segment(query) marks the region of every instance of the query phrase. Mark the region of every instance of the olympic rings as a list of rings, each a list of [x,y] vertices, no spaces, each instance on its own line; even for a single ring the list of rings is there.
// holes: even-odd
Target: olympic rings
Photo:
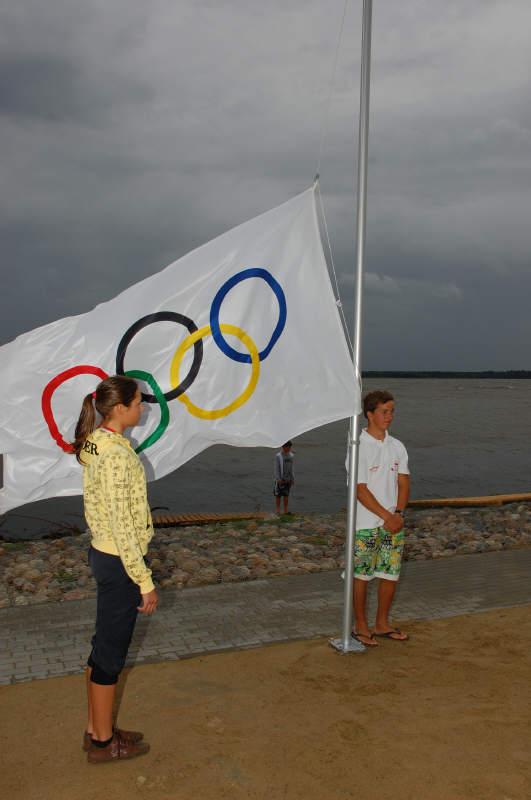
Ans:
[[[236,361],[244,363],[251,363],[251,356],[239,352],[230,346],[225,340],[220,329],[219,318],[220,307],[225,297],[231,289],[244,280],[254,277],[262,278],[271,288],[277,298],[279,306],[279,318],[268,345],[258,354],[261,361],[265,360],[283,331],[287,316],[287,306],[284,293],[280,285],[268,271],[262,268],[248,268],[234,275],[219,289],[212,302],[210,314],[210,323],[213,339],[224,354]]]
[[[207,420],[219,419],[227,416],[246,403],[255,391],[260,374],[260,362],[268,356],[283,332],[287,318],[287,306],[285,294],[279,282],[264,268],[255,267],[242,270],[227,280],[216,293],[209,312],[209,324],[199,329],[190,317],[171,311],[161,311],[146,315],[129,327],[118,344],[116,356],[116,374],[139,378],[151,387],[153,394],[142,393],[143,401],[150,403],[158,403],[160,407],[160,421],[156,428],[136,449],[137,454],[147,449],[161,438],[169,424],[170,416],[168,402],[177,398],[192,416]],[[228,293],[239,283],[250,278],[260,278],[268,284],[277,298],[279,309],[279,317],[267,346],[259,353],[252,338],[240,327],[219,322],[219,316],[222,303]],[[197,377],[203,358],[203,338],[211,334],[218,348],[233,361],[251,364],[251,376],[245,389],[238,397],[225,407],[211,410],[199,407],[191,402],[186,393]],[[177,348],[172,358],[170,370],[171,391],[164,393],[151,373],[140,370],[125,370],[124,365],[127,348],[134,336],[145,327],[158,321],[172,321],[184,326],[190,333]],[[42,412],[51,435],[59,447],[68,453],[73,453],[73,447],[63,439],[56,425],[51,406],[52,394],[64,382],[80,374],[93,374],[103,380],[109,376],[102,368],[88,365],[80,365],[66,370],[52,379],[43,390],[41,402]],[[193,346],[195,352],[189,372],[180,383],[179,372],[184,355]],[[235,335],[248,350],[248,354],[237,351],[227,343],[223,334]]]
[[[126,350],[133,337],[143,328],[158,321],[174,321],[186,327],[191,335],[197,330],[197,325],[189,318],[176,312],[162,311],[145,316],[133,324],[126,332],[118,345],[116,359],[116,374],[124,374],[124,363]],[[199,371],[203,356],[203,346],[202,341],[198,341],[194,347],[194,357],[192,365],[188,374],[180,385],[164,395],[166,401],[171,401],[186,391],[194,381]],[[142,393],[142,398],[144,402],[153,403],[157,402],[157,396]]]
[[[220,328],[224,333],[231,334],[239,338],[248,349],[250,354],[249,358],[252,365],[251,377],[245,390],[230,404],[220,409],[206,410],[194,405],[184,393],[179,397],[179,401],[185,404],[188,410],[192,415],[202,419],[217,419],[227,416],[247,401],[253,393],[256,387],[260,372],[260,357],[255,344],[251,338],[239,327],[227,324],[221,324]],[[212,333],[211,326],[206,325],[185,339],[176,351],[172,360],[170,371],[170,380],[172,386],[179,383],[179,368],[185,353],[196,341]]]
[[[139,445],[135,448],[135,452],[139,453],[146,449],[156,442],[163,434],[168,426],[170,417],[168,405],[164,394],[153,376],[149,373],[138,370],[128,370],[125,374],[126,376],[136,378],[144,381],[150,385],[154,393],[161,410],[161,417],[158,425],[152,433]]]
[[[43,391],[41,401],[42,412],[49,429],[51,435],[59,447],[68,453],[74,453],[73,446],[65,441],[59,431],[56,424],[51,406],[51,400],[54,392],[64,382],[80,374],[93,374],[99,377],[103,380],[109,377],[108,374],[98,367],[87,365],[80,365],[66,370],[56,376],[48,383]]]

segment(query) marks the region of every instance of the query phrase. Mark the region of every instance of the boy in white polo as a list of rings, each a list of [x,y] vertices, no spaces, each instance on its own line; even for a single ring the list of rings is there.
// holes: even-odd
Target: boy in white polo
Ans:
[[[353,636],[366,646],[377,646],[375,636],[400,641],[406,641],[409,636],[390,624],[389,614],[400,572],[402,551],[404,542],[403,517],[409,497],[410,484],[407,451],[403,444],[388,433],[394,414],[394,398],[389,392],[375,391],[365,396],[362,407],[369,424],[360,435],[357,495],[356,535],[354,549],[354,603],[355,625]],[[366,611],[368,582],[375,578],[379,578],[377,614],[374,631],[369,630]]]

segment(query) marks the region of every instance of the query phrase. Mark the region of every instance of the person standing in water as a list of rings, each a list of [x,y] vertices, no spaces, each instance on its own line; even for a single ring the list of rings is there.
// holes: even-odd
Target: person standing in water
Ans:
[[[143,733],[119,729],[113,725],[113,707],[118,677],[125,663],[138,612],[149,615],[156,611],[158,600],[150,572],[144,560],[153,532],[143,465],[124,435],[126,429],[137,425],[143,411],[141,393],[135,381],[125,376],[114,376],[104,380],[97,386],[96,393],[85,396],[75,432],[74,452],[83,469],[84,512],[91,534],[89,561],[97,586],[97,609],[95,633],[92,639],[92,649],[87,662],[86,679],[88,702],[88,722],[83,738],[83,745],[89,763],[96,764],[137,757],[149,752],[149,745],[143,741]],[[103,420],[97,428],[96,410]]]
[[[293,463],[294,455],[291,449],[292,445],[292,441],[287,441],[282,447],[280,451],[276,453],[274,464],[274,477],[275,479],[273,493],[275,497],[276,509],[276,513],[280,515],[280,498],[283,497],[283,504],[284,514],[288,513],[289,494],[291,488],[294,484],[294,474]]]

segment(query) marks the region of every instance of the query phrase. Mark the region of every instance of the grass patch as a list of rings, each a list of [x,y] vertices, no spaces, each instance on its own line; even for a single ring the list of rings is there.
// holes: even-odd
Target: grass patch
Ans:
[[[66,570],[62,570],[54,574],[54,578],[61,583],[68,584],[76,581],[76,576]]]
[[[328,539],[320,536],[314,536],[310,535],[308,536],[304,536],[304,541],[314,544],[323,545],[328,545],[329,543]]]
[[[247,529],[248,525],[254,520],[248,519],[250,520],[235,520],[234,522],[230,523],[230,527],[237,530],[242,530]]]
[[[3,542],[5,543],[0,543],[0,547],[1,546],[9,552],[24,551],[27,546],[27,542]]]

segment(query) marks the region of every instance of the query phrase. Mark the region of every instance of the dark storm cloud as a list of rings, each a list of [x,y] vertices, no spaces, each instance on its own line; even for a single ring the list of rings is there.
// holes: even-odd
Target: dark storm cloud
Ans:
[[[67,58],[36,55],[32,57],[0,57],[0,114],[12,115],[58,122],[76,121],[94,124],[100,115],[110,110],[115,100],[122,102],[129,100],[139,103],[148,101],[149,92],[145,86],[121,79],[119,87],[105,82],[102,76],[99,82],[95,76],[86,75],[80,65]]]
[[[315,174],[337,34],[343,11],[343,0],[258,4],[229,0],[222,2],[113,0],[84,2],[21,0],[0,11],[0,149],[2,270],[9,283],[0,296],[0,342],[62,316],[83,312],[209,239],[309,186]],[[531,9],[525,0],[453,0],[436,6],[417,0],[374,3],[364,365],[373,368],[527,368],[531,322],[523,299],[531,294],[529,203],[531,187],[531,106],[528,101],[531,58],[527,41]],[[335,261],[347,310],[352,309],[361,1],[350,1],[321,161],[322,186]]]

